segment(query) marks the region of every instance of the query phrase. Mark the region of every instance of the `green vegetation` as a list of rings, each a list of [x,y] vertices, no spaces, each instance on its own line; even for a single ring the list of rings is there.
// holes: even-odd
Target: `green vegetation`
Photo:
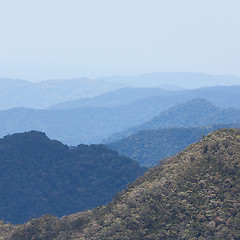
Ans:
[[[15,240],[26,240],[35,239],[48,240],[52,239],[59,240],[76,239],[74,240],[101,239],[148,240],[171,239],[202,240],[206,239],[217,240],[223,240],[240,239],[240,155],[240,130],[232,129],[222,129],[210,134],[197,143],[191,145],[175,157],[168,159],[165,163],[150,170],[144,175],[128,186],[126,190],[116,196],[113,202],[109,203],[107,206],[57,219],[56,217],[46,215],[41,218],[33,220],[24,225],[16,226],[14,231],[8,239]]]
[[[185,148],[189,145],[200,140],[202,136],[206,135],[211,132],[221,128],[239,128],[240,124],[220,124],[206,127],[184,128],[169,128],[153,130],[144,130],[130,136],[119,141],[107,144],[108,147],[114,150],[118,151],[119,154],[129,157],[139,162],[140,165],[145,166],[155,166],[163,159],[174,155]]]
[[[110,202],[115,194],[127,186],[127,184],[143,174],[144,169],[139,167],[138,163],[126,157],[119,156],[116,151],[109,150],[106,146],[100,145],[81,145],[70,148],[60,142],[49,139],[44,133],[33,131],[25,133],[7,136],[0,140],[0,218],[11,223],[22,223],[34,217],[39,217],[46,213],[55,215],[59,217],[68,214],[93,208]]]

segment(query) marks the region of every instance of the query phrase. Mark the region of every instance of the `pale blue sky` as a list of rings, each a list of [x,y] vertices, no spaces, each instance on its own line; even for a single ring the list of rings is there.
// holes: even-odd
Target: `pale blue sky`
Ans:
[[[82,76],[99,77],[106,75],[123,74],[138,74],[146,72],[200,72],[216,74],[231,74],[240,76],[240,0],[234,0],[0,0],[0,77],[20,78],[35,81],[57,78],[70,78]]]

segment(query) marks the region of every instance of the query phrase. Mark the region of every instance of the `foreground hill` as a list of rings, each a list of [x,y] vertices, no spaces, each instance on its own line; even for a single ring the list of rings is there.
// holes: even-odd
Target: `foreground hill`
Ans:
[[[140,165],[147,166],[154,166],[158,164],[160,160],[174,155],[189,145],[197,141],[202,138],[202,136],[221,128],[239,128],[240,124],[223,124],[210,126],[206,127],[172,128],[163,128],[151,130],[144,130],[132,135],[128,137],[112,143],[107,144],[108,148],[115,150],[120,154],[126,156],[139,162]]]
[[[138,126],[130,128],[121,132],[112,135],[106,142],[114,142],[138,132],[142,130],[151,129],[165,128],[182,127],[191,127],[206,126],[216,124],[223,124],[230,123],[239,122],[240,116],[240,109],[236,109],[232,108],[222,109],[216,106],[210,102],[204,99],[194,99],[185,103],[179,104],[168,109],[162,112],[150,120]]]
[[[126,186],[130,182],[134,180],[143,173],[144,169],[139,167],[138,163],[125,157],[120,156],[114,151],[108,149],[102,145],[80,145],[74,148],[70,148],[60,142],[51,140],[43,133],[33,131],[25,133],[7,136],[0,140],[0,219],[14,223],[22,223],[33,217],[38,217],[45,213],[49,213],[60,216],[92,208],[109,202],[115,194]]]
[[[125,191],[115,197],[115,200],[106,206],[94,210],[71,215],[60,220],[55,217],[47,215],[39,219],[34,219],[26,224],[15,227],[8,225],[4,225],[0,228],[3,229],[2,235],[5,239],[22,240],[39,239],[44,240],[59,239],[77,239],[81,240],[92,239],[123,239],[127,240],[160,239],[209,239],[213,240],[224,239],[240,239],[240,177],[240,131],[233,129],[228,130],[224,129],[210,134],[197,143],[191,145],[185,150],[161,165],[152,169],[132,184],[129,185]],[[5,235],[11,234],[10,239]]]

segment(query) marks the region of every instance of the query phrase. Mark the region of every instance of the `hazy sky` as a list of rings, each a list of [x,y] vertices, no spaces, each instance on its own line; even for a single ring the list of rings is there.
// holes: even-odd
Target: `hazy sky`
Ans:
[[[226,73],[240,76],[240,0],[0,0],[0,77],[20,78],[35,81],[56,78],[69,78],[82,76],[97,77],[116,74],[137,74],[147,72],[165,72],[186,71],[219,74]]]

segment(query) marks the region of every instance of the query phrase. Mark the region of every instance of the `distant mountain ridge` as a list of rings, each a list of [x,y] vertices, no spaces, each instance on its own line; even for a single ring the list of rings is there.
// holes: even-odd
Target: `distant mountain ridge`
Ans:
[[[186,89],[205,87],[240,85],[240,78],[235,76],[227,75],[213,75],[198,73],[151,73],[132,76],[117,76],[94,79],[83,77],[72,79],[61,79],[44,81],[35,83],[17,79],[0,78],[0,108],[1,110],[18,107],[33,108],[39,108],[43,109],[62,102],[75,100],[85,98],[94,97],[104,93],[113,91],[117,89],[128,87],[139,88],[137,87],[146,88],[162,88],[166,90],[174,90],[178,91]],[[192,98],[201,97],[203,96],[195,96]]]
[[[103,93],[115,90],[124,87],[129,85],[116,82],[107,82],[103,80],[97,80],[86,78],[82,78],[59,80],[52,80],[33,83],[24,80],[14,79],[0,78],[0,109],[6,109],[18,107],[37,108],[45,108],[56,103],[79,98],[92,97],[99,95]]]
[[[60,217],[67,214],[92,208],[109,202],[115,194],[124,188],[130,182],[134,180],[143,173],[146,169],[140,167],[137,162],[122,156],[102,145],[82,145],[70,148],[58,141],[50,140],[44,133],[32,131],[19,134],[10,135],[0,139],[0,219],[14,223],[22,223],[34,217],[39,217],[43,214],[50,213]]]
[[[172,85],[177,86],[188,89],[206,87],[221,86],[240,85],[240,77],[225,74],[223,75],[215,75],[193,72],[155,72],[153,73],[147,73],[139,75],[125,76],[116,76],[101,78],[110,81],[119,81],[131,84],[140,87],[160,87],[166,83]]]

